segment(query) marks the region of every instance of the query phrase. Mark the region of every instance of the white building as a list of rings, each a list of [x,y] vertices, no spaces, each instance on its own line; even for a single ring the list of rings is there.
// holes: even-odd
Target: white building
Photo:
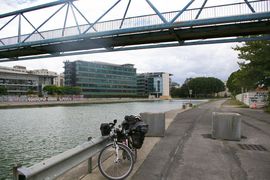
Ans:
[[[34,70],[27,70],[26,67],[22,66],[14,66],[13,68],[9,67],[2,67],[1,65],[0,70],[0,86],[2,86],[6,88],[9,95],[24,95],[30,92],[37,93],[41,93],[44,86],[49,85],[53,85],[53,80],[57,75],[57,73],[46,70],[48,69]]]
[[[58,86],[61,87],[59,86],[64,86],[64,73],[60,73],[60,75],[59,75],[55,78],[54,79],[54,85]]]
[[[152,96],[159,97],[165,99],[169,99],[170,97],[170,85],[171,81],[170,76],[172,76],[173,75],[168,73],[162,72],[154,72],[152,73],[142,73],[137,75],[137,81],[138,91],[138,95],[147,96]]]

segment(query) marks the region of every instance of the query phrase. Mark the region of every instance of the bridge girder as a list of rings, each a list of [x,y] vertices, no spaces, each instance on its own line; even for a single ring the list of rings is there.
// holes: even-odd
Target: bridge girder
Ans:
[[[242,0],[250,10],[251,14],[223,17],[204,19],[199,19],[202,12],[206,7],[207,0],[204,0],[201,7],[197,9],[196,16],[194,20],[180,22],[176,20],[184,13],[185,13],[195,0],[190,0],[183,9],[177,12],[171,20],[166,19],[164,14],[159,12],[159,10],[152,4],[150,0],[145,0],[150,7],[155,11],[156,15],[162,23],[161,24],[139,27],[123,28],[124,21],[127,19],[126,16],[132,0],[128,0],[127,6],[120,24],[119,29],[100,32],[95,27],[103,17],[123,0],[118,0],[104,13],[93,23],[88,20],[73,3],[74,0],[62,0],[13,12],[0,15],[1,19],[9,16],[13,17],[4,26],[0,27],[0,31],[18,16],[20,25],[21,18],[25,18],[27,22],[31,25],[34,30],[32,33],[23,37],[21,33],[21,27],[18,28],[18,44],[6,45],[4,39],[0,39],[0,61],[28,59],[37,55],[41,57],[45,57],[76,53],[94,52],[115,51],[130,49],[139,49],[143,47],[155,47],[148,44],[168,43],[168,45],[163,44],[159,46],[168,47],[170,43],[178,41],[178,45],[195,45],[197,39],[197,44],[203,44],[202,39],[210,39],[205,43],[229,42],[228,37],[259,35],[267,35],[256,39],[268,39],[270,32],[269,25],[270,16],[269,9],[267,12],[257,13],[251,4],[248,0]],[[44,34],[38,30],[45,24],[67,4],[66,14],[62,31],[62,37],[50,39],[46,39]],[[24,15],[24,13],[40,9],[50,7],[60,5],[62,6],[56,11],[39,26],[35,27]],[[69,29],[66,27],[67,15],[70,8],[78,31],[78,35],[69,36],[65,36],[65,31]],[[75,14],[75,9],[89,26],[82,31]],[[31,36],[36,34],[40,36],[42,40],[28,41]],[[88,32],[91,28],[95,32]],[[257,40],[251,36],[250,40]],[[222,38],[218,40],[210,40],[216,38]],[[235,41],[239,41],[238,37]],[[248,37],[243,39],[248,40]],[[231,5],[238,5],[236,3]],[[232,42],[235,40],[231,38]]]

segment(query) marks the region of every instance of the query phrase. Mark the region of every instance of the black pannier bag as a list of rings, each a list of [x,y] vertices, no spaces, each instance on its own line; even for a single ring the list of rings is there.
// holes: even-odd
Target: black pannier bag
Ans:
[[[128,130],[137,123],[137,122],[142,121],[140,117],[140,116],[129,115],[128,117],[128,115],[124,117],[124,122],[123,120],[122,125],[123,129]]]
[[[100,129],[102,136],[108,136],[110,133],[111,129],[109,123],[103,123],[100,125]]]
[[[134,148],[139,149],[142,147],[144,141],[145,135],[148,131],[148,125],[142,121],[139,121],[133,125],[130,130],[130,134],[132,139],[132,144]]]

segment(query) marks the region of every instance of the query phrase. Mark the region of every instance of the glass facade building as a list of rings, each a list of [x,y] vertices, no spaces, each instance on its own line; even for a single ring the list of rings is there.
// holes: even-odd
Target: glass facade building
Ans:
[[[137,77],[137,94],[140,96],[147,96],[151,95],[151,93],[155,91],[154,88],[154,78],[150,76],[149,76],[146,74],[138,74]]]
[[[139,96],[147,96],[152,95],[156,97],[165,96],[170,96],[169,91],[170,81],[171,83],[170,76],[173,74],[164,73],[166,72],[154,72],[152,73],[142,73],[137,75],[137,92]]]
[[[137,94],[136,67],[135,69],[133,64],[127,64],[119,65],[107,63],[99,62],[76,61],[72,62],[66,61],[64,66],[65,70],[64,74],[65,78],[65,86],[76,86],[81,87],[83,96],[84,95],[87,97],[111,97],[136,96]]]

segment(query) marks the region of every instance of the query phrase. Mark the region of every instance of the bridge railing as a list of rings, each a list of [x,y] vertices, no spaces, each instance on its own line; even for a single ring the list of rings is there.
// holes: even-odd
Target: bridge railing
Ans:
[[[14,180],[23,180],[46,179],[55,179],[59,177],[73,168],[77,166],[86,161],[88,161],[88,171],[91,172],[92,168],[92,157],[96,155],[104,146],[108,144],[108,138],[102,137],[98,137],[74,148],[55,156],[41,162],[30,167],[14,167],[13,172],[14,176]]]
[[[204,7],[198,19],[205,19],[238,15],[252,14],[252,10],[247,5],[244,1],[241,3],[236,3],[223,5]],[[72,27],[65,28],[64,33],[62,28],[60,29],[56,29],[33,34],[24,42],[42,41],[44,36],[44,39],[49,39],[65,37],[70,36],[79,35],[78,27],[74,26]],[[164,24],[162,20],[155,13],[150,15],[146,15],[134,17],[125,18],[125,19],[121,28],[124,29],[140,27],[155,25]],[[97,32],[102,32],[115,30],[120,29],[122,19],[99,22],[93,26]],[[256,0],[249,2],[256,13],[265,12],[270,12],[270,0]],[[182,15],[178,17],[174,23],[177,23],[194,20],[198,14],[201,8],[194,8],[185,10]],[[11,37],[0,39],[0,48],[7,45],[18,44],[18,37],[22,40],[28,37],[29,33],[24,35]],[[179,11],[175,11],[171,12],[166,12],[162,14],[168,22],[174,18]],[[79,25],[80,32],[84,32],[90,26],[89,24]],[[87,33],[95,33],[92,27]]]

